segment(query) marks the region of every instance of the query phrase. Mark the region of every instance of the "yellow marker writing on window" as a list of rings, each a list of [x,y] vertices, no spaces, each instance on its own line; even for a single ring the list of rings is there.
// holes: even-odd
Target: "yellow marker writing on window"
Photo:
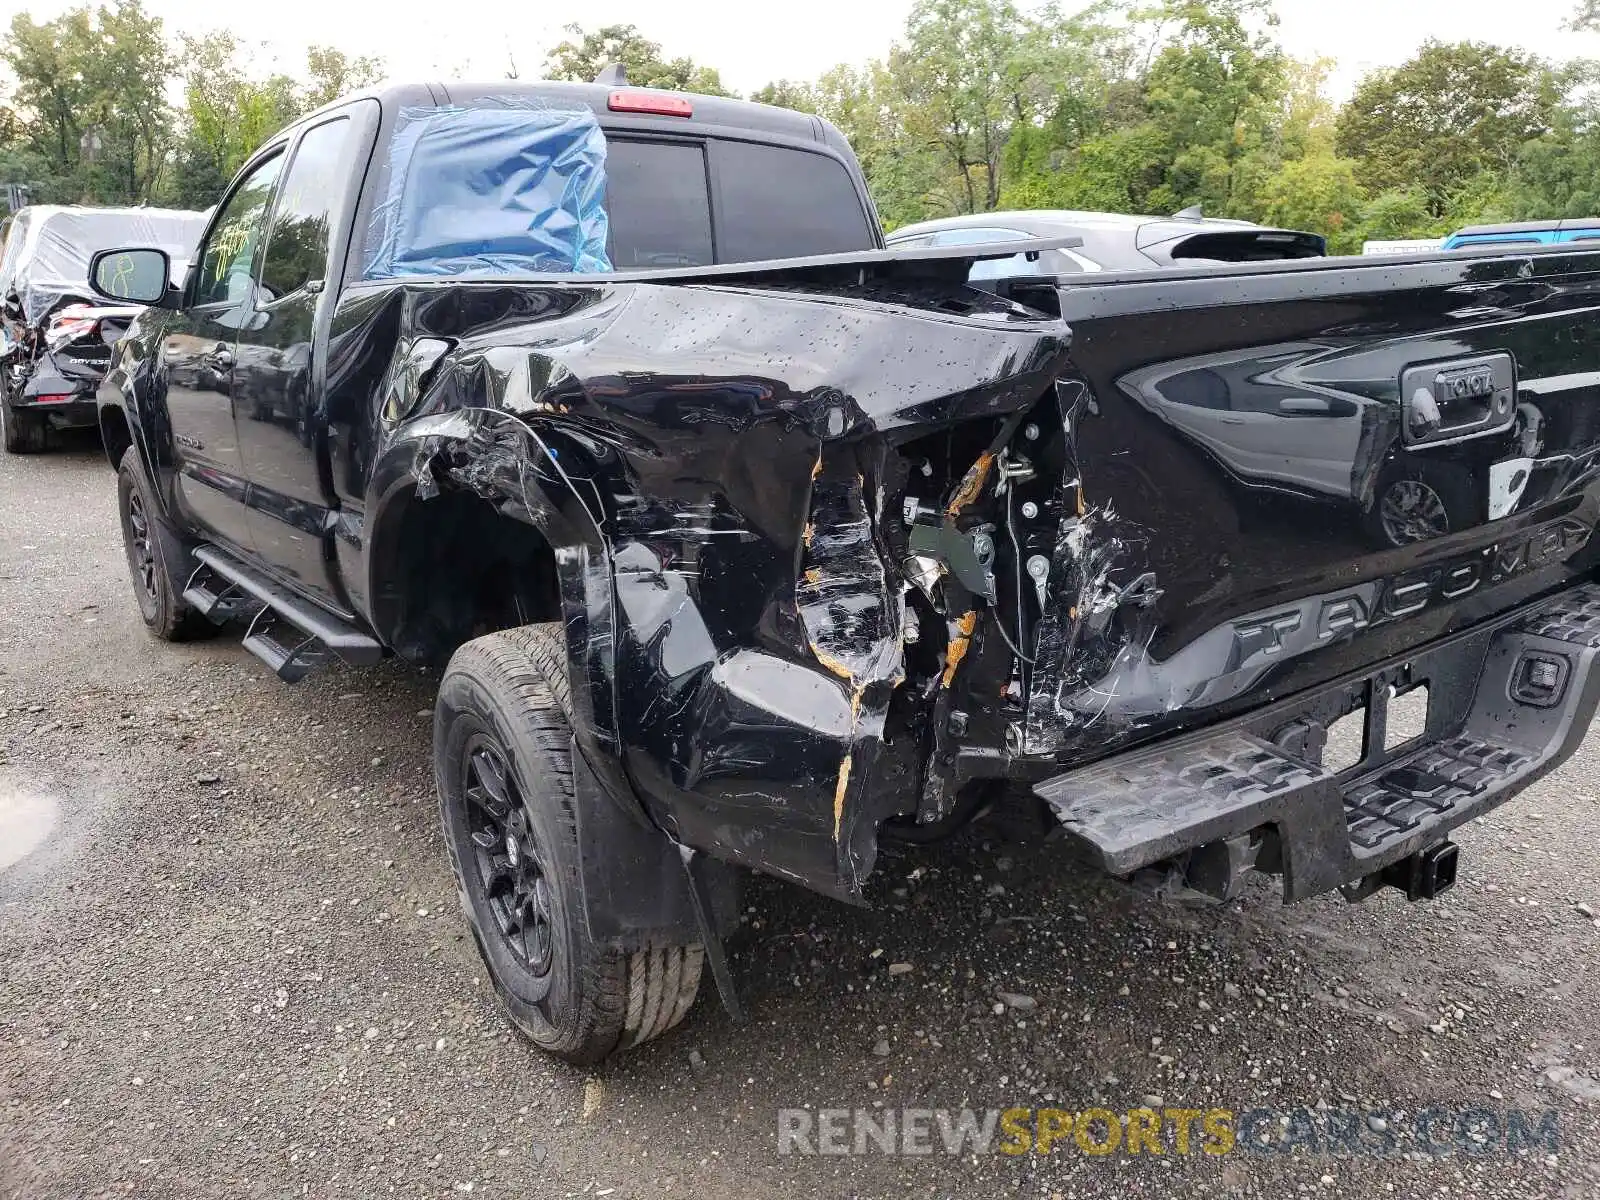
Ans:
[[[134,295],[134,265],[130,256],[123,254],[117,256],[113,267],[111,291],[123,296],[129,296]]]

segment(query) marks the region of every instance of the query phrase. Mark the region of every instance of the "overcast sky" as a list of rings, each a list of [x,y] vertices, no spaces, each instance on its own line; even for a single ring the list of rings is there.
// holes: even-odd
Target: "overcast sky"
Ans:
[[[578,20],[587,28],[613,23],[634,23],[672,56],[685,55],[719,68],[727,85],[746,93],[776,78],[806,79],[841,61],[860,62],[883,54],[901,29],[912,0],[809,0],[801,4],[763,4],[749,0],[539,0],[447,0],[423,5],[411,0],[275,0],[234,4],[208,0],[144,0],[146,9],[165,19],[169,32],[198,32],[225,25],[260,48],[263,74],[277,66],[298,73],[307,43],[331,44],[346,51],[381,55],[395,76],[423,77],[455,74],[498,78],[513,57],[523,78],[535,76],[546,49],[561,39],[561,25]],[[1331,56],[1340,64],[1331,86],[1341,100],[1364,70],[1403,61],[1430,35],[1445,40],[1473,39],[1520,46],[1551,58],[1600,56],[1600,34],[1574,34],[1560,29],[1578,0],[1278,0],[1280,41],[1297,57]],[[75,0],[0,0],[0,17],[20,8],[43,19],[75,5]]]

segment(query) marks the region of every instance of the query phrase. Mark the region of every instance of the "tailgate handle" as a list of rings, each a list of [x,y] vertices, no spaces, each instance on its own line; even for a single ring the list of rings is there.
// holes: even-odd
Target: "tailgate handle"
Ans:
[[[1408,445],[1447,443],[1503,432],[1510,427],[1515,418],[1516,370],[1512,355],[1502,352],[1409,367],[1401,374],[1400,389],[1403,412],[1402,437]]]

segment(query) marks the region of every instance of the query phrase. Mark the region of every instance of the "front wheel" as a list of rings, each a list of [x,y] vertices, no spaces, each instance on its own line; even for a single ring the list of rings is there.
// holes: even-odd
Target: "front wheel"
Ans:
[[[153,634],[165,641],[186,641],[205,636],[216,629],[210,621],[186,605],[181,596],[183,583],[173,578],[167,568],[169,542],[175,535],[168,529],[153,500],[136,447],[130,446],[124,453],[118,467],[118,507],[130,577],[142,619]]]
[[[699,944],[626,951],[593,941],[583,909],[571,758],[570,705],[561,624],[526,626],[477,638],[456,650],[441,681],[435,714],[434,767],[444,829],[468,922],[497,991],[517,1027],[540,1048],[575,1065],[589,1065],[659,1035],[682,1020],[696,997],[704,952]]]

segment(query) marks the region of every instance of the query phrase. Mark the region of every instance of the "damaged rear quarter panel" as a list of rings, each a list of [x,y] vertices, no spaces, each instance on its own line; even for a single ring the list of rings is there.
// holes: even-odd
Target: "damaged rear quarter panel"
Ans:
[[[362,600],[383,632],[382,558],[404,510],[442,489],[465,489],[540,530],[556,552],[581,744],[614,791],[631,787],[655,821],[686,845],[853,899],[874,858],[877,820],[915,807],[915,780],[886,769],[884,718],[903,677],[903,582],[879,535],[886,507],[898,504],[892,444],[957,422],[1018,411],[1044,394],[1065,361],[1066,332],[1060,322],[951,284],[833,287],[818,292],[751,286],[595,283],[432,283],[353,288],[342,298],[330,350],[330,418],[336,483],[364,516],[339,549],[354,559],[364,536],[373,573]]]

